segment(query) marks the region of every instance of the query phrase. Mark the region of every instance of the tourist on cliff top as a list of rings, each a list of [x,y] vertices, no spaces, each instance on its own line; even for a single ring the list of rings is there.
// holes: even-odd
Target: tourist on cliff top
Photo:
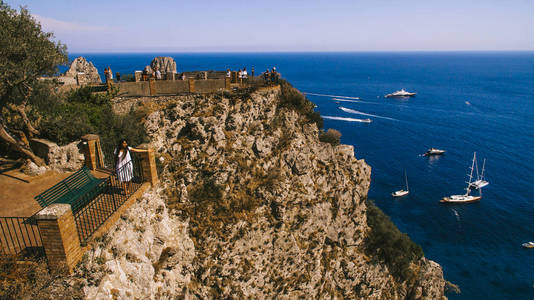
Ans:
[[[181,78],[181,80],[186,80],[187,79],[185,73],[186,72],[182,73]]]
[[[248,78],[248,74],[246,69],[244,66],[243,70],[242,75],[243,80],[246,81]]]
[[[162,78],[160,70],[158,68],[154,68],[157,70],[155,72],[156,80],[161,80]]]
[[[255,71],[253,66],[251,69],[251,77],[254,78],[254,75]]]
[[[264,81],[265,85],[271,84],[270,83],[269,81],[270,77],[270,73],[268,69],[263,73]]]
[[[108,75],[108,71],[109,73],[107,66],[104,70],[104,74],[106,82],[107,84],[109,76]]]
[[[120,73],[118,72],[116,72],[116,78],[117,82],[120,82]]]
[[[227,69],[226,76],[228,78],[232,77],[231,76],[231,72],[230,69]]]
[[[130,182],[133,178],[133,165],[131,157],[129,152],[148,152],[148,150],[140,149],[129,147],[126,139],[121,139],[119,142],[117,147],[114,152],[115,158],[115,166],[116,174],[118,181],[122,184],[124,189],[123,193],[124,195],[129,187]]]

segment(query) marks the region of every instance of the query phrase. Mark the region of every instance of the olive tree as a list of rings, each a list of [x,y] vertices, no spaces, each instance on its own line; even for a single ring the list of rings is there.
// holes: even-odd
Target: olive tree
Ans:
[[[35,20],[26,8],[21,7],[19,11],[13,9],[0,0],[0,140],[16,151],[29,158],[40,166],[44,162],[31,151],[28,140],[39,133],[27,116],[29,98],[32,96],[33,88],[41,76],[50,76],[56,73],[58,65],[66,63],[68,59],[65,45],[52,40],[54,34],[43,31],[40,24]]]

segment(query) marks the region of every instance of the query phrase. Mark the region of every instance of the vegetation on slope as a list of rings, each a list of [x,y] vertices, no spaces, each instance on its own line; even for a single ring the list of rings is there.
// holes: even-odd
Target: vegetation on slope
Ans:
[[[371,229],[366,239],[365,248],[366,254],[370,256],[377,257],[387,265],[391,273],[400,281],[408,281],[414,278],[415,272],[410,264],[422,258],[423,254],[422,248],[411,240],[407,234],[400,232],[396,226],[392,223],[391,219],[380,210],[374,203],[369,201],[367,204],[366,216],[368,225]]]
[[[62,145],[79,139],[83,135],[89,133],[98,134],[101,138],[104,148],[108,149],[114,147],[118,140],[123,137],[127,139],[131,145],[137,145],[148,141],[142,121],[144,116],[143,112],[131,111],[124,115],[116,115],[112,109],[111,99],[116,92],[92,93],[90,87],[83,87],[62,95],[52,94],[49,87],[43,86],[30,100],[32,108],[31,117],[40,129],[40,136]]]

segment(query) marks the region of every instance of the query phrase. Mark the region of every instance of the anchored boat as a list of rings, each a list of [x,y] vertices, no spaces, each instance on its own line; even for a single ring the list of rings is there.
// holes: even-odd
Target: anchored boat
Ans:
[[[454,203],[452,204],[469,203],[476,202],[481,200],[482,196],[481,188],[478,188],[479,194],[478,196],[474,196],[470,195],[471,190],[473,187],[473,172],[475,168],[476,158],[476,153],[475,151],[474,155],[471,168],[470,169],[469,179],[467,183],[466,192],[465,194],[461,195],[452,195],[448,197],[445,197],[440,200],[441,203]]]
[[[413,97],[417,94],[415,93],[408,92],[403,89],[400,90],[390,94],[385,95],[385,98],[402,97]]]
[[[482,171],[479,175],[478,169],[478,165],[475,158],[475,165],[477,176],[477,180],[472,183],[471,186],[474,189],[479,189],[488,185],[490,183],[484,179],[485,165],[486,158],[485,160],[484,158]],[[475,155],[476,157],[476,153],[475,151]]]
[[[434,148],[430,148],[422,155],[427,156],[438,155],[442,155],[447,151],[443,150]]]
[[[408,194],[409,194],[408,181],[407,182],[406,170],[405,172],[405,176],[406,190],[401,189],[401,190],[393,192],[392,195],[394,197],[402,197]]]

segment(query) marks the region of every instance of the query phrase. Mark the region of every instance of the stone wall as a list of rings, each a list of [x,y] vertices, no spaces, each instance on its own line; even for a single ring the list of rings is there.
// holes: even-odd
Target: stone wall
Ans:
[[[211,93],[226,89],[225,79],[191,80],[185,80],[187,81],[179,80],[166,80],[154,81],[153,86],[153,90],[150,89],[150,82],[146,81],[136,82],[123,82],[115,84],[119,89],[119,96],[135,97],[146,96],[152,96],[175,95],[191,92],[200,93]],[[193,86],[193,90],[190,90],[190,85]],[[191,85],[191,81],[194,83]]]

